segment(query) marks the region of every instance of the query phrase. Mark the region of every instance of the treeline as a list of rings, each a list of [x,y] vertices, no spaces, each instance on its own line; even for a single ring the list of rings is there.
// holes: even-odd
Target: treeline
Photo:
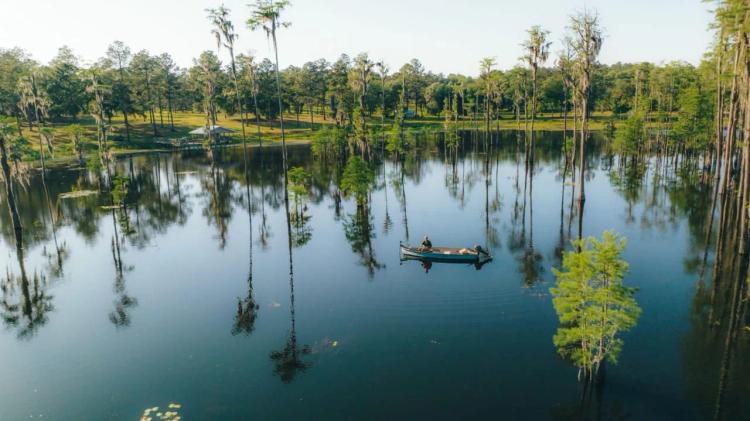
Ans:
[[[562,48],[558,57],[539,57],[506,71],[495,69],[493,59],[483,59],[479,78],[457,74],[446,75],[428,71],[416,58],[393,71],[385,64],[364,54],[353,57],[344,54],[333,63],[321,59],[281,70],[282,107],[287,118],[306,119],[316,116],[344,126],[354,121],[357,108],[367,117],[377,115],[393,119],[403,105],[405,119],[436,116],[454,119],[513,120],[512,126],[527,126],[537,112],[558,114],[573,113],[575,107],[570,45],[553,46]],[[117,114],[127,119],[137,116],[148,120],[155,136],[165,128],[174,128],[173,112],[178,111],[205,111],[207,95],[211,95],[217,112],[232,115],[240,114],[230,64],[222,63],[215,52],[205,50],[188,69],[178,67],[168,53],[156,55],[144,50],[135,53],[121,42],[114,42],[95,64],[85,68],[70,48],[62,47],[55,58],[45,65],[35,62],[29,54],[18,48],[0,50],[0,114],[16,118],[18,123],[31,126],[38,120],[69,121],[89,113],[95,98],[90,88],[92,72],[100,85],[108,88],[104,96],[104,116],[110,120]],[[665,129],[676,129],[681,137],[700,144],[708,142],[716,88],[713,65],[708,61],[697,67],[681,62],[658,65],[648,63],[607,65],[595,64],[592,73],[588,111],[609,112],[615,117],[624,117],[635,110],[645,119]],[[236,56],[237,87],[243,110],[257,112],[263,120],[274,120],[279,116],[273,62],[246,54]],[[213,92],[206,94],[206,79],[213,79]]]

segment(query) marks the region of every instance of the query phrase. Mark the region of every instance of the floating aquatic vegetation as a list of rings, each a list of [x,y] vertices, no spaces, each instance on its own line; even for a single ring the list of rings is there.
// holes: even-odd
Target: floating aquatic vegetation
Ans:
[[[313,343],[310,347],[310,354],[318,354],[326,352],[334,351],[334,348],[339,348],[341,343],[337,340],[327,337],[325,337]]]
[[[94,190],[76,190],[78,191],[74,191],[63,193],[62,192],[59,196],[60,199],[71,199],[85,197],[98,194],[98,192]]]
[[[179,411],[183,405],[176,403],[172,402],[167,405],[166,411],[161,411],[159,407],[153,407],[145,409],[139,421],[154,421],[158,420],[179,421],[181,420],[181,414],[180,416]]]

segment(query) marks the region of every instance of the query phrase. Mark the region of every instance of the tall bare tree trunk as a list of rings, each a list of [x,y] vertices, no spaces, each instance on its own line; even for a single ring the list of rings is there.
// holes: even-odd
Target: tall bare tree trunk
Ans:
[[[535,122],[537,102],[537,71],[536,66],[532,66],[532,102],[531,125],[531,130],[534,131],[535,129]]]
[[[584,176],[585,170],[585,147],[588,125],[588,120],[587,116],[588,112],[588,99],[585,93],[581,99],[581,122],[580,145],[580,149],[579,153],[580,157],[580,167],[579,180],[580,186],[578,200],[581,208],[583,207],[583,203],[585,200],[585,180]]]
[[[241,98],[237,76],[235,58],[233,48],[229,46],[229,50],[231,62],[231,69],[235,91],[235,95],[240,114],[242,136],[243,146],[243,151],[246,152],[247,150],[246,140],[245,117],[243,106]]]
[[[9,211],[13,225],[15,237],[17,245],[22,245],[22,227],[19,214],[17,208],[16,198],[13,183],[11,171],[8,160],[5,136],[0,132],[0,166],[2,167],[3,175],[3,180],[5,188]]]
[[[730,96],[729,113],[727,127],[727,138],[724,147],[724,154],[723,159],[724,163],[723,180],[721,180],[719,195],[724,195],[730,183],[731,171],[731,162],[734,145],[734,140],[736,137],[736,124],[739,112],[739,86],[738,73],[742,47],[737,46],[734,61],[734,74]]]
[[[750,104],[750,54],[745,53],[744,79],[743,87],[745,96],[745,106],[743,130],[742,163],[742,176],[738,196],[738,202],[739,206],[738,215],[740,219],[740,254],[744,255],[747,251],[746,236],[746,224],[748,216],[748,190],[750,183],[750,110],[747,109]],[[746,48],[750,45],[746,31],[742,36],[743,43]]]

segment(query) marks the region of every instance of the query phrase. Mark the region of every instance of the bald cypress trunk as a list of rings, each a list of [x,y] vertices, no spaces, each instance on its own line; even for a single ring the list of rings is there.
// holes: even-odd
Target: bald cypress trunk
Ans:
[[[579,180],[580,186],[578,200],[582,209],[582,205],[585,200],[585,181],[584,177],[585,169],[585,146],[587,134],[588,124],[587,116],[588,112],[588,100],[585,94],[581,100],[581,121],[580,144],[580,149],[579,153],[580,157],[580,167]]]
[[[734,60],[734,74],[730,96],[729,113],[727,127],[727,138],[724,145],[723,158],[724,163],[723,178],[720,183],[719,194],[723,196],[725,194],[730,182],[731,172],[731,164],[732,154],[734,147],[734,140],[736,136],[736,124],[739,113],[739,103],[738,99],[739,83],[737,73],[741,56],[740,52],[742,48],[737,47]]]
[[[16,198],[13,186],[11,171],[8,160],[6,145],[6,137],[0,132],[0,165],[2,168],[3,174],[3,178],[9,210],[14,230],[15,237],[17,245],[22,245],[22,227],[17,209]]]
[[[745,83],[742,85],[745,90],[745,106],[743,130],[742,163],[742,172],[739,192],[738,195],[740,225],[740,243],[739,248],[740,254],[745,254],[747,250],[745,238],[746,230],[746,224],[748,213],[748,190],[750,183],[750,113],[747,109],[750,99],[750,87],[748,87],[748,81],[750,81],[750,55],[745,55],[744,77]],[[744,33],[742,38],[744,46],[748,47],[748,38],[747,33]]]

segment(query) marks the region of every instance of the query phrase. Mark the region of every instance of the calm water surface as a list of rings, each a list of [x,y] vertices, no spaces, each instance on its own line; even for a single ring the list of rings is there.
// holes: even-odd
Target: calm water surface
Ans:
[[[98,177],[80,169],[60,168],[48,172],[52,209],[48,209],[37,173],[19,200],[26,235],[24,252],[17,254],[4,196],[1,201],[0,268],[2,272],[0,348],[0,419],[138,419],[146,408],[178,403],[183,419],[454,419],[458,417],[537,419],[599,418],[604,419],[738,419],[747,416],[750,368],[742,353],[749,339],[743,328],[729,353],[725,345],[727,309],[719,300],[707,305],[710,288],[699,281],[710,198],[698,182],[699,173],[678,162],[653,155],[644,163],[627,165],[598,142],[592,143],[587,160],[587,199],[582,220],[584,235],[598,235],[612,227],[629,239],[625,257],[632,265],[625,284],[638,287],[637,299],[644,312],[637,326],[625,335],[618,365],[606,365],[600,386],[581,410],[582,389],[575,367],[558,357],[552,339],[558,324],[549,293],[561,252],[577,234],[578,213],[573,205],[570,173],[564,181],[560,136],[542,135],[530,164],[510,132],[487,150],[468,142],[454,163],[439,146],[425,146],[402,158],[379,159],[369,212],[357,212],[355,201],[338,194],[341,164],[314,159],[308,146],[290,147],[291,166],[302,166],[313,176],[304,217],[292,222],[292,259],[288,250],[279,149],[251,150],[249,186],[245,179],[241,149],[217,151],[212,161],[203,151],[119,158],[115,173],[132,178],[123,209],[113,210]],[[399,261],[398,241],[417,243],[425,233],[439,246],[488,246],[495,259],[482,267]],[[59,194],[75,190],[101,190],[95,195],[62,199]],[[717,277],[719,295],[733,280]],[[710,285],[711,250],[704,283]],[[59,226],[52,231],[51,213]]]

